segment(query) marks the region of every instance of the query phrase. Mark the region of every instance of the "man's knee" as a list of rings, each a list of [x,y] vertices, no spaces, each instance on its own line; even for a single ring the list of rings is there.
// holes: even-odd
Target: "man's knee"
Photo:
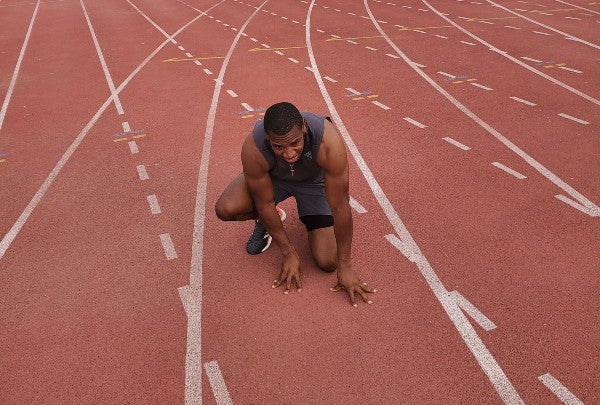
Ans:
[[[315,257],[315,262],[316,264],[322,271],[327,272],[333,272],[336,270],[337,266],[337,258],[334,256],[330,256],[328,257]]]
[[[233,211],[233,207],[225,200],[223,198],[219,198],[215,205],[215,212],[218,218],[223,221],[233,221],[235,214]]]

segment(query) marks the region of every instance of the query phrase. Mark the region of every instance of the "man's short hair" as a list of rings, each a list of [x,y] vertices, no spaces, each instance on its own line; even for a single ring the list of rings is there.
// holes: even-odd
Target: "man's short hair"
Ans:
[[[281,136],[290,132],[295,125],[301,127],[303,122],[303,118],[298,109],[292,104],[288,102],[280,102],[269,107],[266,111],[264,117],[264,128],[266,132]]]

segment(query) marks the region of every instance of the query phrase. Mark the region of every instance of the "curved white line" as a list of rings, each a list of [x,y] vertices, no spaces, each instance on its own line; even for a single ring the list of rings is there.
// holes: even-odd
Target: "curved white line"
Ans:
[[[600,12],[593,10],[589,9],[576,5],[560,0],[556,0],[557,2],[573,7],[589,12],[597,14],[600,14]]]
[[[377,29],[386,41],[405,62],[418,74],[457,108],[520,157],[547,179],[567,193],[575,199],[588,210],[587,214],[591,216],[600,216],[600,207],[588,199],[541,164],[480,118],[474,113],[440,86],[429,76],[414,62],[407,57],[389,37],[383,30],[371,13],[365,0],[365,5],[373,23]]]
[[[563,35],[568,39],[576,41],[584,44],[596,49],[600,49],[599,45],[588,42],[582,39],[566,33],[554,28],[529,18],[523,15],[513,11],[501,5],[490,0],[485,0],[489,3],[510,13],[528,21],[532,23],[543,27],[549,30]]]
[[[600,100],[586,94],[542,72],[524,63],[518,59],[499,49],[462,27],[444,15],[432,6],[425,0],[421,0],[426,6],[439,16],[464,33],[487,47],[491,50],[532,72],[573,93],[597,105],[600,105]]]
[[[310,17],[315,0],[312,0],[306,22],[306,41],[310,59],[315,78],[330,112],[331,116],[347,144],[349,149],[378,202],[396,233],[400,236],[402,244],[405,248],[401,250],[412,261],[416,264],[429,286],[455,326],[455,327],[490,380],[503,400],[508,403],[515,404],[523,403],[521,398],[470,323],[451,294],[445,287],[401,220],[398,214],[378,183],[373,174],[362,157],[341,119],[326,89],[317,67],[310,39]],[[365,0],[365,6],[371,18],[375,22],[374,18]]]
[[[40,202],[58,175],[89,132],[113,100],[113,94],[102,105],[77,136],[61,157],[55,166],[39,188],[13,225],[0,242],[0,260],[1,260],[24,225],[33,211]],[[190,25],[203,16],[205,13],[197,16],[182,27],[172,35],[170,36],[139,64],[121,84],[115,91],[115,94],[119,94],[127,85],[151,59],[180,33]],[[224,2],[226,0],[221,0],[206,11],[207,12]]]
[[[101,64],[108,86],[114,101],[115,106],[119,115],[124,115],[124,110],[120,101],[118,94],[115,94],[115,85],[109,70],[101,48],[99,43],[94,29],[90,19],[86,8],[82,0],[79,1],[83,10],[84,14],[86,20]]]
[[[29,40],[38,11],[40,3],[40,0],[38,0],[35,8],[21,49],[6,95],[1,109],[0,110],[0,131],[1,131],[8,106],[19,74],[20,68]]]
[[[269,0],[265,0],[248,18],[240,28],[225,57],[214,88],[212,100],[207,119],[199,171],[194,214],[194,225],[191,255],[190,281],[189,286],[181,287],[179,291],[185,307],[193,309],[188,312],[188,328],[186,353],[185,404],[200,404],[202,400],[202,373],[201,350],[202,281],[203,259],[203,246],[206,205],[206,196],[209,160],[217,108],[220,95],[223,84],[223,79],[232,55],[237,44],[247,26],[254,17],[264,6]]]

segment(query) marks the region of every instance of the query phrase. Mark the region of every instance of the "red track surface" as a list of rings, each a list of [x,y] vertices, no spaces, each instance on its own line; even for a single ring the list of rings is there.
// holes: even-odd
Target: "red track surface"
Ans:
[[[0,0],[0,168],[0,403],[220,403],[257,404],[286,403],[560,403],[561,388],[587,404],[600,403],[600,254],[600,144],[599,3],[586,0],[499,1],[519,16],[486,1],[306,1],[110,0],[101,2]],[[263,109],[280,100],[292,100],[300,109],[331,115],[349,143],[352,195],[368,212],[355,212],[354,267],[363,279],[378,289],[373,305],[350,306],[344,293],[330,293],[336,275],[320,273],[310,260],[304,230],[290,201],[283,205],[290,215],[285,227],[303,257],[304,289],[287,295],[269,287],[278,272],[279,254],[276,248],[254,258],[243,250],[252,223],[220,223],[211,209],[227,182],[240,171],[239,154],[242,141]],[[462,296],[496,327],[485,329],[457,296]],[[174,250],[167,253],[160,240],[168,235]],[[491,164],[496,161],[517,172],[517,177]],[[211,380],[218,368],[223,379],[220,388]],[[405,256],[392,242],[399,240],[409,249]],[[552,390],[543,383],[544,375],[555,378]]]

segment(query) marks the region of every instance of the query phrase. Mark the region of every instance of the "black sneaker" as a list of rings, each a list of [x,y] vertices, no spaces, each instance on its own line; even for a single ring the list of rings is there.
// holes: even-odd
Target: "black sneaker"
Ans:
[[[272,242],[272,238],[269,234],[264,226],[260,221],[256,221],[254,230],[247,243],[246,249],[248,254],[255,255],[263,252],[268,249]],[[281,208],[277,207],[278,212],[283,223],[286,218],[286,213]]]

